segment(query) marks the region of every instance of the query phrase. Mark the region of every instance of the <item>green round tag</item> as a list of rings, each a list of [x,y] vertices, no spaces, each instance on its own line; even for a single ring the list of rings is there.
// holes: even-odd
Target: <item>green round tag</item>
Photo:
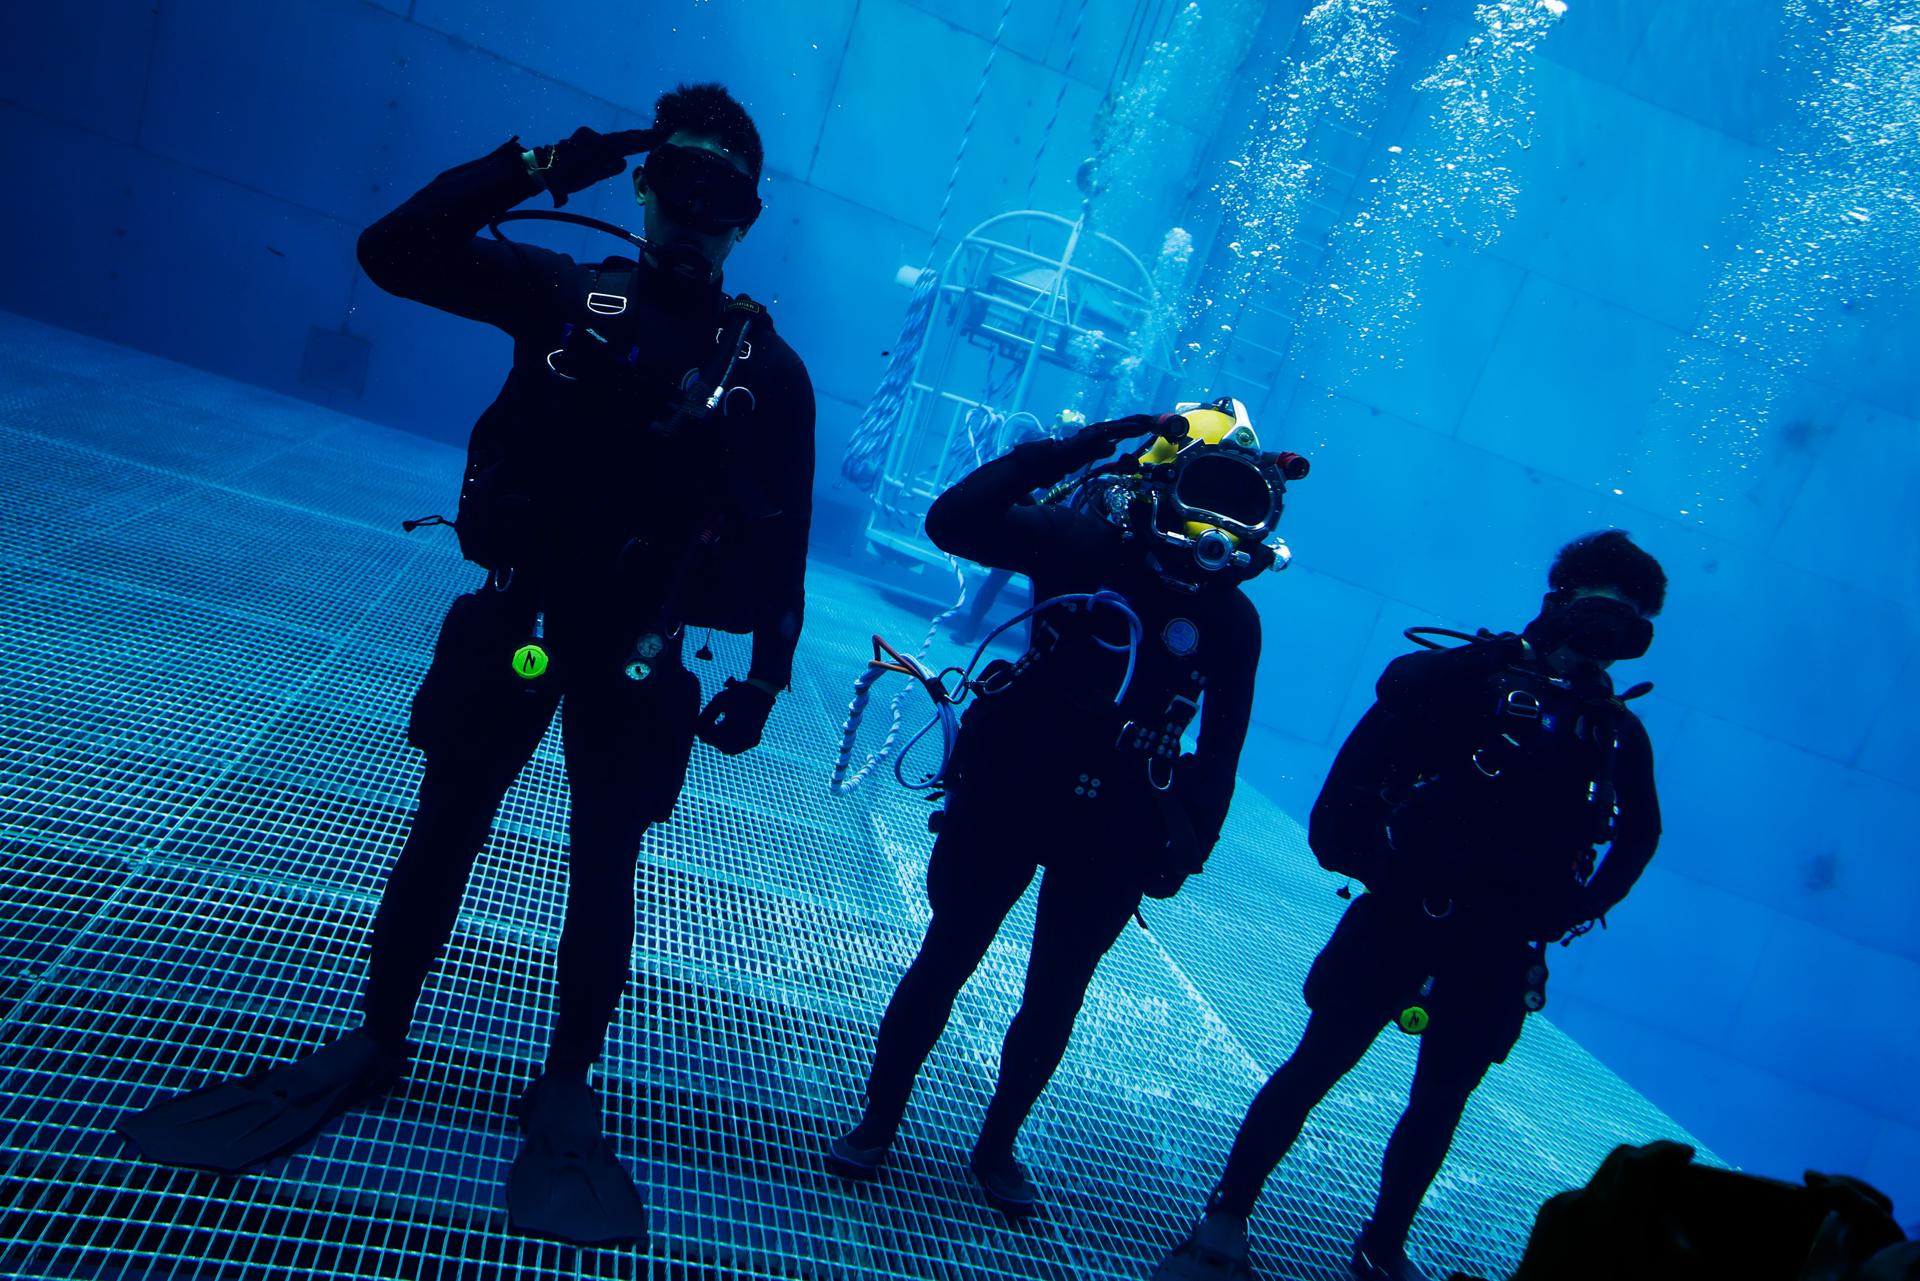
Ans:
[[[539,645],[528,644],[518,648],[513,657],[514,672],[522,678],[530,680],[538,678],[547,671],[549,663],[548,655]]]

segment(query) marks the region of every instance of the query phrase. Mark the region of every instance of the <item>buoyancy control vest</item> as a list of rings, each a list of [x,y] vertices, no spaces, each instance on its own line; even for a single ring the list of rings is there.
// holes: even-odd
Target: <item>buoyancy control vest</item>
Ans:
[[[1396,852],[1421,863],[1420,880],[1430,888],[1473,898],[1553,899],[1582,887],[1593,873],[1597,847],[1611,840],[1615,815],[1614,764],[1618,747],[1617,717],[1626,713],[1603,672],[1584,687],[1525,660],[1500,663],[1468,694],[1464,705],[1448,702],[1457,719],[1433,725],[1414,779],[1384,791],[1387,837]],[[1513,644],[1512,638],[1489,638],[1476,644]]]
[[[980,673],[974,705],[968,711],[956,760],[961,763],[959,787],[983,784],[1016,791],[1038,803],[1074,811],[1113,813],[1137,808],[1160,809],[1155,795],[1172,793],[1183,739],[1197,712],[1207,679],[1199,668],[1148,637],[1140,643],[1125,694],[1115,703],[1123,657],[1113,640],[1099,639],[1100,611],[1070,599],[1035,616],[1029,649],[1013,662],[996,658]]]
[[[732,382],[741,361],[751,360],[754,335],[772,332],[766,309],[744,294],[724,298],[714,322],[713,341],[697,368],[663,378],[632,333],[623,333],[618,319],[630,309],[638,263],[614,256],[592,268],[544,358],[548,377],[612,388],[612,395],[635,404],[651,420],[632,429],[647,434],[647,447],[671,458],[682,485],[673,528],[647,530],[622,558],[622,565],[644,564],[671,622],[734,632],[749,632],[754,624],[754,584],[758,560],[749,530],[753,522],[771,512],[767,485],[737,446],[748,437],[757,405],[751,388]],[[455,522],[464,558],[502,575],[534,558],[544,527],[568,520],[568,512],[544,510],[524,457],[505,436],[527,424],[496,421],[490,409],[471,433]],[[406,527],[441,521],[433,517]]]

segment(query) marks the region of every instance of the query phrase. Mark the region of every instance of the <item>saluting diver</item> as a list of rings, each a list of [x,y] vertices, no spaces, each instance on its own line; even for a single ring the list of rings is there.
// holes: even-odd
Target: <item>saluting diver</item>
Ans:
[[[1409,1103],[1386,1148],[1378,1200],[1353,1249],[1351,1271],[1363,1281],[1422,1281],[1403,1249],[1416,1210],[1444,1160],[1467,1101],[1490,1066],[1508,1058],[1528,1013],[1545,1005],[1546,944],[1584,933],[1626,896],[1654,853],[1661,828],[1649,739],[1625,701],[1651,686],[1615,696],[1607,668],[1646,653],[1667,586],[1659,563],[1618,530],[1608,530],[1573,540],[1555,557],[1541,611],[1519,635],[1482,633],[1456,648],[1422,650],[1396,658],[1378,679],[1376,700],[1339,751],[1310,816],[1309,842],[1322,865],[1365,883],[1309,972],[1303,991],[1312,1013],[1298,1047],[1254,1098],[1199,1227],[1155,1272],[1156,1281],[1249,1279],[1247,1221],[1266,1179],[1296,1139],[1308,1116],[1390,1022],[1422,1038]],[[1596,846],[1609,847],[1596,871]]]
[[[749,115],[719,84],[701,84],[663,94],[650,129],[603,135],[584,127],[556,145],[525,149],[517,139],[442,175],[362,233],[358,259],[386,291],[504,329],[513,339],[512,370],[473,434],[454,526],[463,555],[489,571],[485,585],[453,601],[411,709],[407,739],[426,756],[416,816],[375,915],[360,1027],[298,1061],[223,1082],[123,1119],[117,1127],[153,1160],[237,1173],[310,1141],[331,1119],[398,1082],[415,1048],[407,1038],[417,997],[454,924],[466,881],[501,801],[560,708],[570,800],[568,902],[558,953],[558,1015],[544,1069],[515,1106],[527,1138],[508,1179],[510,1218],[518,1230],[584,1243],[645,1239],[645,1205],[603,1136],[599,1098],[587,1079],[630,973],[641,833],[674,810],[695,736],[730,755],[758,744],[777,691],[787,687],[801,621],[814,449],[814,399],[804,366],[751,300],[722,293],[721,265],[758,216],[762,145]],[[500,237],[497,224],[510,218],[572,216],[507,212],[544,189],[558,205],[646,153],[632,175],[646,235],[627,238],[641,253],[592,264]],[[686,623],[753,633],[749,678],[728,681],[701,712],[699,682],[680,662]]]
[[[849,1178],[874,1178],[885,1165],[916,1076],[948,1021],[953,1002],[1040,866],[1045,865],[1022,1004],[1006,1033],[998,1082],[969,1163],[991,1206],[1016,1219],[1036,1210],[1036,1189],[1013,1151],[1016,1133],[1058,1065],[1095,968],[1147,895],[1169,898],[1206,860],[1224,824],[1248,721],[1260,642],[1259,616],[1241,584],[1282,561],[1276,533],[1287,478],[1306,474],[1305,458],[1263,452],[1239,402],[1225,400],[1172,415],[1137,415],[1089,427],[1064,440],[1030,440],[974,471],[936,500],[925,518],[929,538],[956,556],[1029,575],[1039,600],[1026,653],[1013,664],[998,659],[982,672],[944,772],[945,799],[926,876],[933,920],[881,1021],[860,1123],[830,1144],[828,1167]],[[1112,453],[1118,441],[1145,436],[1153,443],[1089,474],[1072,505],[1028,499]],[[1199,712],[1198,751],[1183,755],[1180,740]]]

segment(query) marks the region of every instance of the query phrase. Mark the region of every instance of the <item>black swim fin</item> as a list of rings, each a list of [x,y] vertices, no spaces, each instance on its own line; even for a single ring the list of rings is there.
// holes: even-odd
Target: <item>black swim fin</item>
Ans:
[[[527,1138],[508,1175],[507,1194],[510,1226],[517,1232],[588,1246],[648,1241],[646,1204],[602,1132],[599,1096],[585,1080],[542,1075],[514,1107]]]
[[[393,1049],[358,1028],[298,1060],[216,1083],[121,1117],[114,1128],[150,1161],[231,1175],[245,1173],[312,1140],[332,1121],[360,1103],[388,1092],[404,1075],[414,1047]]]

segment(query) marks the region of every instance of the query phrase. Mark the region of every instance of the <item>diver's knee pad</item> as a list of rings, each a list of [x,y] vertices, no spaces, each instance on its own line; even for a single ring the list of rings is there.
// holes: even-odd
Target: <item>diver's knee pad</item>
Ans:
[[[429,669],[413,699],[407,731],[408,741],[422,752],[526,758],[536,748],[561,694],[553,656],[544,642],[532,635],[533,612],[516,594],[483,590],[456,598],[443,621]]]

